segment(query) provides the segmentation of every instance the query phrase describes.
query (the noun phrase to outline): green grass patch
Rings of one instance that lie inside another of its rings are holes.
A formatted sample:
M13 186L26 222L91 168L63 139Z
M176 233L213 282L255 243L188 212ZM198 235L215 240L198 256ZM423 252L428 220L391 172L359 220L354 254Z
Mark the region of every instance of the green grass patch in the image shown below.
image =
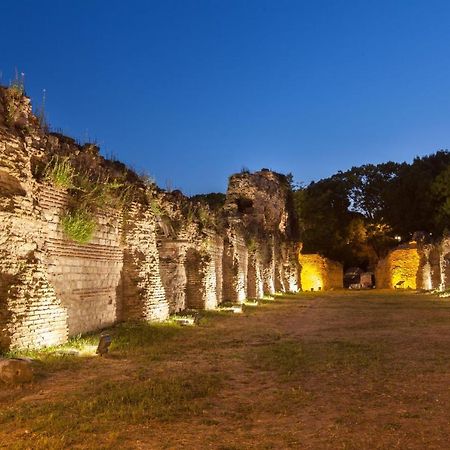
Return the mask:
M73 187L73 182L75 175L75 171L70 161L69 157L63 157L56 155L50 161L47 165L44 171L44 175L46 179L52 182L56 187L69 189L69 188Z
M263 346L248 355L252 365L261 370L273 370L284 376L293 377L304 372L313 371L358 370L372 368L380 363L381 355L381 346L368 343L357 343L345 341L311 342L282 341Z
M111 354L115 354L119 356L130 356L141 357L150 360L161 360L164 355L177 353L179 351L178 346L175 340L186 336L195 331L191 328L184 327L176 323L168 321L169 322L157 323L138 322L125 323L117 326L111 330L112 342L110 349Z
M65 446L80 444L95 433L107 433L116 430L125 430L127 426L144 424L153 419L169 421L184 417L200 416L207 405L207 399L220 389L222 382L220 376L196 372L188 372L183 374L142 380L134 379L90 383L82 390L67 395L64 400L45 402L32 402L0 411L0 425L3 430L8 426L27 429L32 433L43 434L53 441L60 442Z
M87 244L92 240L96 227L96 222L89 212L82 210L73 210L75 211L68 212L61 218L61 223L64 233L72 240L80 244Z
M20 357L30 358L35 361L39 368L38 373L45 372L55 372L61 370L74 369L78 368L82 364L86 357L93 357L98 344L99 338L99 334L89 334L87 335L74 337L70 339L66 344L35 349L13 350L3 354L8 358L22 358Z
M118 325L105 331L111 335L112 341L109 351L110 357L126 358L124 357L142 358L149 360L161 360L167 353L172 355L178 351L177 344L174 339L185 336L192 331L175 323L167 322L162 323L132 322ZM17 358L24 357L33 359L39 368L38 373L42 374L55 372L60 370L77 369L89 358L96 357L96 349L99 342L100 332L71 338L66 344L37 349L15 350L8 352L3 355L8 358Z

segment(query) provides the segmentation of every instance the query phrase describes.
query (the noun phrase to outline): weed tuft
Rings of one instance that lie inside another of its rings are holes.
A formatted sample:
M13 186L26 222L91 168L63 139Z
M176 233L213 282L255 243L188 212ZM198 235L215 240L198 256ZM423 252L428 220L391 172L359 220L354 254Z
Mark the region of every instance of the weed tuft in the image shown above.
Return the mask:
M75 171L70 161L69 157L61 157L56 154L50 161L47 165L44 171L44 177L48 180L52 182L56 187L68 189L73 187L73 182L75 174Z
M62 227L66 235L72 240L80 244L86 244L91 241L96 228L96 223L90 213L84 210L79 209L66 213L61 220Z

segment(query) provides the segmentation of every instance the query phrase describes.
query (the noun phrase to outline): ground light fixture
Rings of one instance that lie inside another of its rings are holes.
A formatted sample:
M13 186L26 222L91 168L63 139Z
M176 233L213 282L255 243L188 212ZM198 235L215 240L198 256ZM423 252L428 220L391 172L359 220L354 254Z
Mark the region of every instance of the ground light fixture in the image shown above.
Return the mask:
M102 334L101 334L98 346L96 352L98 355L102 356L108 353L109 349L110 344L111 346L112 339L110 335L106 333Z

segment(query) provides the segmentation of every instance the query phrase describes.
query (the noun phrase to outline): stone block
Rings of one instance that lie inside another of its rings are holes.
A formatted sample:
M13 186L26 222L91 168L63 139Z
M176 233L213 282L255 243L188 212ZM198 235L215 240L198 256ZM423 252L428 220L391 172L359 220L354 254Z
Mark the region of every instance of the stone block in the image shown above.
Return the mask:
M29 382L33 380L34 373L33 372L32 362L30 360L22 359L4 359L0 361L0 381L9 384L21 384Z

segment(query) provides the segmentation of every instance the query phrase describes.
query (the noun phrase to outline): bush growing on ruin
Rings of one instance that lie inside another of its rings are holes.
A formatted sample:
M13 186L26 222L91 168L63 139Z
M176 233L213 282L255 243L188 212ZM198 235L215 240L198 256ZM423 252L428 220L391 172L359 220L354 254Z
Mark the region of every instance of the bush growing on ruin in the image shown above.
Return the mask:
M74 241L80 244L86 244L91 241L96 228L96 223L94 219L87 211L80 210L76 210L72 212L68 212L62 217L61 222L64 231L67 236Z
M157 217L158 217L162 216L163 212L163 211L160 205L156 199L152 199L149 204L151 212Z
M133 186L116 179L110 179L108 175L97 174L88 170L84 171L76 170L69 156L54 155L46 165L44 171L44 178L51 182L56 187L67 189L70 195L68 208L62 217L61 224L66 235L75 242L86 244L92 239L95 228L95 215L97 210L107 207L123 210L133 197Z
M69 157L62 157L56 154L50 161L47 165L44 171L45 180L46 179L52 182L56 187L69 189L73 186L73 181L75 174L74 168L72 166Z

